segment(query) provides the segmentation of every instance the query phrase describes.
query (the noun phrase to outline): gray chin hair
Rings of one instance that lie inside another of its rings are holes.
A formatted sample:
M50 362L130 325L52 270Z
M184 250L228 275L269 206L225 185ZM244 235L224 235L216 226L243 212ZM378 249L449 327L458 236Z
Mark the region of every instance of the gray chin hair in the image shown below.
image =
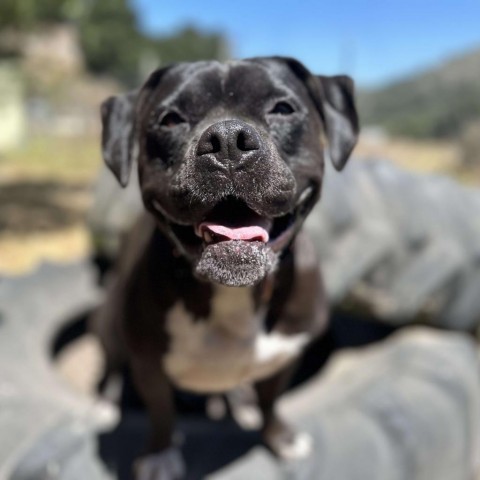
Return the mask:
M261 281L266 275L274 270L277 262L277 255L265 243L259 242L250 242L239 240L233 240L229 241L225 241L210 245L204 249L202 255L195 268L195 273L201 278L209 280L213 282L233 287L250 286L254 285Z

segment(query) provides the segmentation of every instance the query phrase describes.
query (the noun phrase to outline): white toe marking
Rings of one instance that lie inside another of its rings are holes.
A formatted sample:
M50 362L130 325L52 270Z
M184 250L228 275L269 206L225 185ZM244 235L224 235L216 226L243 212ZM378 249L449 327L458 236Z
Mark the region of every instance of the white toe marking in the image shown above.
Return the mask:
M207 416L211 419L216 420L220 420L226 417L227 413L227 408L225 400L220 396L210 396L207 400L206 407Z
M239 426L245 430L253 430L260 429L263 425L263 417L259 408L257 395L253 387L249 385L242 385L230 391L226 395L226 399L229 405L233 417Z
M261 428L263 424L263 418L260 410L257 406L253 405L240 405L235 408L232 412L233 417L239 426L245 430L256 430Z
M135 465L135 480L178 480L184 477L185 473L185 466L179 450L174 447L172 447L159 453L140 458Z
M290 460L297 460L306 458L312 453L313 449L313 439L310 434L304 432L300 432L295 435L294 440L281 446L278 453L282 459L289 461Z

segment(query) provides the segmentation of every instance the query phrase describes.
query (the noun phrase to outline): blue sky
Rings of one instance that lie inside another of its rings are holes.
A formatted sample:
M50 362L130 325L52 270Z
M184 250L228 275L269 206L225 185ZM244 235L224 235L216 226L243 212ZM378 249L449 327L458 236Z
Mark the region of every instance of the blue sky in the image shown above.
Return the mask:
M360 85L369 86L381 84L434 64L457 53L480 46L480 0L352 0L344 2L332 0L262 0L130 0L138 13L142 29L151 34L166 34L186 24L193 24L206 31L221 31L228 37L233 55L237 58L275 54L295 56L317 73L350 73Z

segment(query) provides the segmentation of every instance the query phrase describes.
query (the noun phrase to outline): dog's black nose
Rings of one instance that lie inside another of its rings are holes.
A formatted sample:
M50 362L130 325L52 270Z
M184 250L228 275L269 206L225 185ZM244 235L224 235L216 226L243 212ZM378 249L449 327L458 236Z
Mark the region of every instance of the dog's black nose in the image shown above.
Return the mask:
M217 161L237 169L242 167L254 157L256 156L254 152L260 150L261 146L261 140L259 135L253 127L243 121L233 120L227 120L213 124L205 130L198 141L197 150L197 156L211 155Z

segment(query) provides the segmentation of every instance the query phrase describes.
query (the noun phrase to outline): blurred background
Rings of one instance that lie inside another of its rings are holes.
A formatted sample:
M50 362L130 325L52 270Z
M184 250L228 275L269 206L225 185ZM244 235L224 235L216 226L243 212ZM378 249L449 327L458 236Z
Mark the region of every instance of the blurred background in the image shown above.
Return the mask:
M355 78L362 133L351 164L341 175L327 174L323 200L310 228L315 237L333 313L329 331L306 355L298 383L317 371L331 352L384 339L400 326L421 323L472 334L461 337L454 333L408 333L379 344L378 357L361 348L336 358L323 379L328 385L307 411L307 426L317 414L332 450L314 459L328 478L471 479L469 452L478 452L480 407L478 350L469 337L480 335L480 4L477 0L352 0L344 3L313 0L244 0L240 2L184 0L0 0L0 337L0 427L7 435L0 435L0 477L15 480L46 478L106 480L97 461L97 443L91 431L77 428L83 416L105 426L105 415L86 404L102 370L102 356L93 339L86 335L86 320L102 296L89 257L105 272L115 256L119 238L138 210L138 191L121 191L111 176L101 169L99 104L107 97L140 86L152 70L170 62L275 55L295 56L316 74L346 73ZM147 428L129 411L115 433L100 442L106 464L113 458L129 473L132 441L124 448L117 438L141 438ZM199 468L213 470L211 446L200 434L202 429L185 423L182 428L200 440L189 462ZM56 358L58 369L82 397L65 392L47 359ZM350 444L359 446L360 463L343 461ZM229 433L216 437L220 450L232 443ZM387 444L395 454L383 462L381 453ZM259 469L255 468L235 478L256 478ZM7 476L5 472L17 465L17 475ZM32 450L24 450L25 439L31 439ZM221 463L234 458L224 452ZM338 409L328 409L329 397ZM353 411L359 423L349 422Z
M301 1L296 2L243 0L242 5L214 0L207 3L193 1L167 2L156 0L1 0L0 13L0 273L22 273L31 270L41 259L68 260L86 256L91 246L84 221L92 195L92 185L100 166L98 105L105 97L139 85L159 65L182 60L221 59L277 54L297 57L317 74L347 73L356 79L363 134L356 152L358 157L380 156L407 168L423 172L444 172L472 185L480 180L480 4L473 0L390 0L356 0L342 6L335 2Z

